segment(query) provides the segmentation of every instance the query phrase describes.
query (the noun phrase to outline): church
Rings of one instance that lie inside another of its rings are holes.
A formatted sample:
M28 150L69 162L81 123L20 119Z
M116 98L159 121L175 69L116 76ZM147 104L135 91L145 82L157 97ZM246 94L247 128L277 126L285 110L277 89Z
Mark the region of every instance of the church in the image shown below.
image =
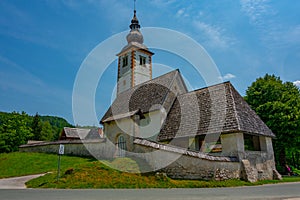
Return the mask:
M189 91L179 70L171 71L158 77L152 78L152 57L154 53L150 51L144 43L144 39L140 30L140 26L135 10L130 26L130 31L126 38L129 43L118 52L117 89L117 94L115 99L101 119L103 130L87 130L75 128L64 128L60 140L52 142L44 142L30 143L19 146L21 152L36 152L57 153L60 145L65 145L65 155L82 156L92 156L100 160L109 160L121 157L128 157L136 161L139 166L139 173L153 172L176 179L215 180L241 179L252 182L262 180L281 179L281 175L276 171L272 141L276 137L272 132L247 103L230 82L224 82L191 91Z
M230 82L225 82L191 91L187 87L179 70L175 70L152 79L152 57L154 53L150 51L144 43L144 39L140 30L140 26L137 16L136 9L130 25L130 31L126 38L128 43L118 54L117 87L117 96L100 121L103 126L104 134L107 139L115 145L114 157L134 157L143 160L147 165L143 172L154 171L166 173L170 178L213 180L244 179L253 182L259 180L281 178L275 168L272 140L275 136L272 132L247 103Z

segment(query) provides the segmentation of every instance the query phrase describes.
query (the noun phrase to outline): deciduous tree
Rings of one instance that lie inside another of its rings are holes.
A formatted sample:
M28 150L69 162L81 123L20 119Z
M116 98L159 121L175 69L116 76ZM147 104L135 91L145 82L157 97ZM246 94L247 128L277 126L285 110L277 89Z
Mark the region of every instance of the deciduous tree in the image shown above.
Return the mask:
M13 113L5 118L1 123L0 134L0 152L7 152L16 151L20 145L25 144L27 143L28 139L32 137L31 129L29 125L30 121L29 117L24 111L21 115L17 113Z
M283 166L286 164L287 155L292 153L300 152L300 93L298 88L290 82L282 82L278 76L266 74L263 78L259 78L247 89L245 99L248 103L275 134L276 138L274 141L274 148L276 160Z

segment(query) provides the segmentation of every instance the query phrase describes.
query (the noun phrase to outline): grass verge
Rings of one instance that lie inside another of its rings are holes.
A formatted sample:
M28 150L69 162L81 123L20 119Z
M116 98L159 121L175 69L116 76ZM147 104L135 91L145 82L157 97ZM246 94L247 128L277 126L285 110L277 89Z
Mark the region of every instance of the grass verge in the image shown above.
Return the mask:
M37 153L29 153L16 152L12 153L4 153L0 154L0 178L12 177L43 173L48 172L52 172L57 171L58 160L58 156L53 154ZM61 169L65 170L76 163L76 164L80 164L87 163L91 162L91 159L85 158L66 156L62 156Z
M250 186L274 183L300 181L300 177L286 177L280 181L270 180L272 181L260 181L255 183L251 183L239 180L215 181L184 180L174 180L167 177L158 177L153 174L136 174L114 170L110 168L98 161L96 161L86 164L81 164L72 169L72 174L63 174L57 183L56 178L56 174L48 174L42 177L27 182L27 187L38 188L59 188L64 189L95 188L200 188L223 187Z
M57 155L34 153L12 153L8 154L0 154L0 178L42 173L51 171L52 173L32 180L26 183L29 188L73 188L71 189L84 188L193 188L216 187L248 186L275 183L300 181L300 177L284 177L284 179L280 181L273 180L261 181L255 183L251 183L239 180L215 181L183 180L174 180L164 176L157 176L153 173L145 174L139 174L139 168L135 161L128 158L116 159L110 162L106 161L101 162L92 159L66 156L62 156L61 163L61 176L58 183L56 179L57 175ZM124 172L113 169L110 167L116 167L119 169L126 168L128 172ZM127 168L129 164L131 167Z

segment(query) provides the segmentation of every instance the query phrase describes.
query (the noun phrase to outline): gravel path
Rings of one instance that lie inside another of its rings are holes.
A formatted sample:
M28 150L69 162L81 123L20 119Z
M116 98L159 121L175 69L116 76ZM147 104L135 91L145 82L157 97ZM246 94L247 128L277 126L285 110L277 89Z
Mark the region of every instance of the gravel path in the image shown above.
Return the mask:
M25 189L26 187L25 183L30 180L44 175L47 173L45 173L41 174L31 175L19 177L9 178L0 179L0 189Z

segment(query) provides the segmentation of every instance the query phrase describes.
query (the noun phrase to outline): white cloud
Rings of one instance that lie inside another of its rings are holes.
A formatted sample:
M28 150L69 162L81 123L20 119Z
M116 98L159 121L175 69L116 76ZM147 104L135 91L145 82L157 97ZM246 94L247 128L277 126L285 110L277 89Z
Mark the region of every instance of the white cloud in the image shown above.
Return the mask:
M178 10L176 14L176 17L180 18L181 17L189 17L190 16L188 10L189 9L183 8L182 8Z
M236 76L230 73L225 74L224 76L220 77L220 79L225 81L226 80L230 80L236 77Z
M298 25L294 26L290 26L286 25L286 22L282 22L277 16L278 12L271 4L271 0L240 0L241 10L249 17L250 23L256 27L260 32L261 36L261 40L265 42L266 45L273 47L281 47L287 45L292 45L296 43L300 42L299 36L300 32L300 26Z
M180 17L184 14L185 10L183 7L182 9L178 10L176 14L177 17Z
M153 0L148 3L151 3L156 6L159 7L164 7L169 6L169 5L174 3L175 2L177 1L175 0Z
M269 3L269 0L240 0L241 7L242 11L246 13L246 15L250 18L250 22L256 25L262 25L264 16L274 14L275 12L268 3Z
M287 47L292 47L300 44L300 38L299 36L300 32L300 28L299 24L292 24L284 20L278 9L271 0L240 0L241 10L243 12L249 17L250 24L254 26L257 31L259 36L262 43L260 43L270 50L269 53L269 57L270 61L277 63L279 58L284 59ZM277 55L283 56L281 57Z
M210 16L210 10L207 11L206 8L199 7L199 4L194 3L188 4L185 3L184 5L177 5L177 13L173 16L178 18L179 22L184 24L183 28L185 32L191 29L190 33L195 39L200 40L208 46L214 48L223 50L236 43L236 40L228 35L228 31L226 31L224 22L222 23L218 20L217 24L215 20L211 20L212 16ZM191 27L185 27L187 26L193 26ZM175 2L178 4L180 2Z
M228 37L223 33L224 31L222 28L208 24L205 23L200 21L194 21L194 23L193 23L195 28L204 33L204 34L207 38L209 40L209 44L214 47L222 48L226 48L234 41Z
M298 81L294 81L293 84L298 87L300 88L300 80L296 80Z

